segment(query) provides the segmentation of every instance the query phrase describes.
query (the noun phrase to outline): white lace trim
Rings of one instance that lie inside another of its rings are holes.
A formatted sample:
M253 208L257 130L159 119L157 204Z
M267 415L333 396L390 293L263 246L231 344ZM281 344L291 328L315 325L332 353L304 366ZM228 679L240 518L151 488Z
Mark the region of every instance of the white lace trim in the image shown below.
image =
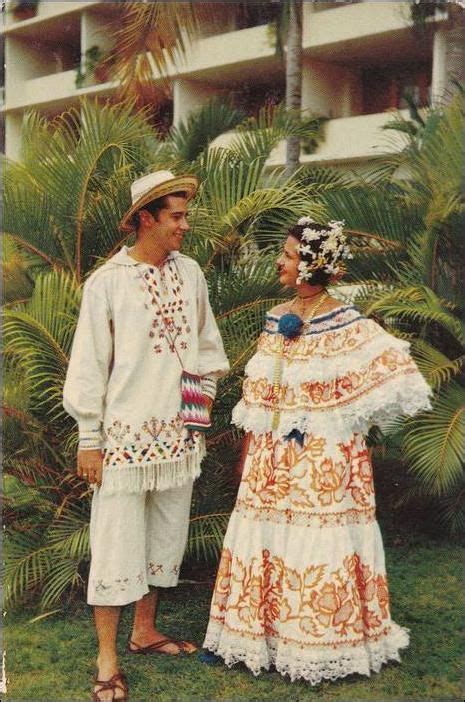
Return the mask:
M239 662L243 662L255 675L259 675L263 668L268 670L272 664L281 675L289 675L292 681L302 678L314 686L325 679L334 680L355 673L369 676L371 672L379 672L381 666L391 660L400 661L399 650L408 646L409 642L408 630L392 622L390 632L375 642L367 641L356 646L318 647L320 646L297 647L274 637L245 638L228 631L216 622L210 621L203 646L223 658L226 665L230 667Z
M272 432L279 436L285 436L295 429L316 435L327 435L329 428L332 434L338 433L338 440L344 440L356 433L366 434L373 424L383 424L390 419L401 415L412 416L422 410L431 409L430 397L431 389L417 371L408 376L390 378L362 396L344 405L339 405L329 409L312 407L300 410L281 410L277 429L272 431L273 411L264 407L247 405L242 398L232 411L232 424L257 434Z
M352 349L342 350L333 356L323 354L309 350L305 357L297 355L293 356L290 350L290 359L284 358L282 365L282 383L293 387L297 387L310 376L312 381L324 381L329 382L352 372L357 372L366 367L387 351L394 351L405 355L409 353L410 343L391 336L382 331L371 339ZM245 368L245 375L254 379L265 378L272 382L274 373L276 356L260 349L249 361Z
M180 487L192 479L196 479L201 474L201 462L205 455L205 445L202 441L197 451L192 451L178 459L162 463L150 462L140 465L108 466L104 468L102 487L100 488L101 494L132 493L140 493L152 490L162 491L174 487Z

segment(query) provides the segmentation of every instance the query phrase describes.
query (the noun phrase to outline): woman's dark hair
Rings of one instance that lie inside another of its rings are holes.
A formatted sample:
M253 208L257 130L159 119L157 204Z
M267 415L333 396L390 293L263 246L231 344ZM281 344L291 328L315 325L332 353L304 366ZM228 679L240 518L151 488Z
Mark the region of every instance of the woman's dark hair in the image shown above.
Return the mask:
M133 214L131 219L131 223L137 231L140 224L140 218L139 214L141 210L146 210L158 221L158 215L161 210L167 207L167 197L181 197L187 199L187 193L183 191L176 191L156 199L146 204Z
M303 225L298 224L291 227L288 231L288 235L293 237L302 243L308 244L313 252L318 253L321 245L321 240L304 241L302 237L304 230L308 228L309 224ZM325 287L329 284L330 280L333 278L333 274L327 272L322 269L317 269L311 273L311 278L305 281L313 285L321 285ZM311 229L317 231L326 231L328 227L314 222L312 222ZM305 254L299 253L300 259L309 263L313 263L313 260L309 254Z

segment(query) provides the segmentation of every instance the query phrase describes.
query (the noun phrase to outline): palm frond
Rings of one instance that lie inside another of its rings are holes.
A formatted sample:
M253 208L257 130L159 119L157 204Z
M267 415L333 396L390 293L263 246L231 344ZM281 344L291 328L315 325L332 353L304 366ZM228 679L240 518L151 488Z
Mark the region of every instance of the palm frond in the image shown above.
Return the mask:
M427 324L436 323L440 325L446 330L461 344L465 338L465 332L461 322L448 307L447 303L439 299L434 292L425 286L412 287L395 289L384 293L367 307L367 314L374 314L379 313L383 316L390 318L404 319Z
M415 339L412 344L412 351L416 362L420 370L428 382L433 388L438 389L441 385L450 381L462 372L465 362L465 354L456 359L451 360L437 348L423 339Z
M13 354L24 372L32 403L36 408L45 407L50 421L65 416L61 404L62 390L80 298L80 290L74 278L65 273L57 271L40 276L37 280L33 295L23 310L6 310L4 330L7 353Z
M145 101L160 102L161 88L154 82L154 78L165 76L172 65L183 58L187 46L205 19L210 24L234 15L235 10L234 3L221 5L220 10L214 2L197 3L185 2L160 2L121 2L119 15L109 28L114 41L114 48L110 51L107 62L115 78L120 82L122 95L141 98Z
M218 513L191 517L189 527L189 534L187 543L186 554L186 558L194 558L198 561L203 561L211 563L216 561L221 551L225 533L229 519L229 513Z
M5 183L5 223L8 233L25 248L31 251L51 265L63 267L77 273L78 280L95 261L96 246L111 245L118 230L118 219L129 204L129 183L135 175L145 170L156 155L156 147L152 153L149 147L154 144L152 130L143 112L135 113L133 103L100 106L97 102L83 100L78 109L73 108L59 117L51 124L31 113L24 122L23 143L27 144L23 164L7 163ZM102 218L95 215L99 204L113 198L113 210L107 205L104 211L106 223L103 241L99 241Z
M32 292L34 283L32 276L29 270L24 256L11 237L3 236L3 250L2 254L3 260L3 301L7 304L27 300L30 296Z
M39 585L50 571L51 563L51 557L49 548L44 542L43 533L27 532L17 530L13 531L10 529L5 540L5 558L6 562L4 583L6 605L12 605L18 602L24 595L28 591Z
M42 595L40 603L41 609L46 609L60 601L63 594L69 590L83 585L83 580L79 573L79 562L71 558L59 557L54 554L52 563L48 573L43 582Z
M232 107L224 97L215 97L202 107L189 115L187 119L178 126L171 129L169 137L178 156L181 160L187 163L193 162L209 145L217 136L234 128L245 119L245 113Z
M463 477L464 468L463 455L463 448L465 440L465 397L464 388L453 382L441 389L434 399L432 411L409 420L403 443L405 454L410 463L410 468L431 494L443 495L449 493Z
M233 139L229 146L232 155L244 161L254 161L258 159L263 165L270 156L272 151L283 140L291 136L296 136L304 140L309 145L316 146L323 138L323 130L324 118L313 116L305 116L286 110L284 104L274 105L267 104L261 108L257 117L250 117L237 127L237 134Z

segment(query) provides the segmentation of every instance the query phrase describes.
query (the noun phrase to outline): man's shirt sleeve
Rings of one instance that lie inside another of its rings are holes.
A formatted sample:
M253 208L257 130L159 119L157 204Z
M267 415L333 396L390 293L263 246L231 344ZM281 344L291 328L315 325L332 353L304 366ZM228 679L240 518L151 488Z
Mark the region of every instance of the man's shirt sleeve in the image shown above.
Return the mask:
M79 429L79 449L97 449L103 447L102 430L103 410L113 351L113 343L110 314L103 291L96 290L92 287L85 286L82 301L79 318L74 338L63 394L63 404L66 411L77 421Z

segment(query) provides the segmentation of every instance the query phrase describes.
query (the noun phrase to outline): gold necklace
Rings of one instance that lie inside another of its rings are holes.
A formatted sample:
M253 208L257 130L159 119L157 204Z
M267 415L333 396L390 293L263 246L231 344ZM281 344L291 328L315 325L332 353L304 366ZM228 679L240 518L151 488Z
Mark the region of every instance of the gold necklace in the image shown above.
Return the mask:
M327 290L323 290L317 300L312 307L310 307L309 313L304 318L305 310L305 303L302 303L302 311L300 315L304 321L310 321L314 317L316 313L328 296ZM292 302L290 307L292 308L292 306L305 298L296 297Z

